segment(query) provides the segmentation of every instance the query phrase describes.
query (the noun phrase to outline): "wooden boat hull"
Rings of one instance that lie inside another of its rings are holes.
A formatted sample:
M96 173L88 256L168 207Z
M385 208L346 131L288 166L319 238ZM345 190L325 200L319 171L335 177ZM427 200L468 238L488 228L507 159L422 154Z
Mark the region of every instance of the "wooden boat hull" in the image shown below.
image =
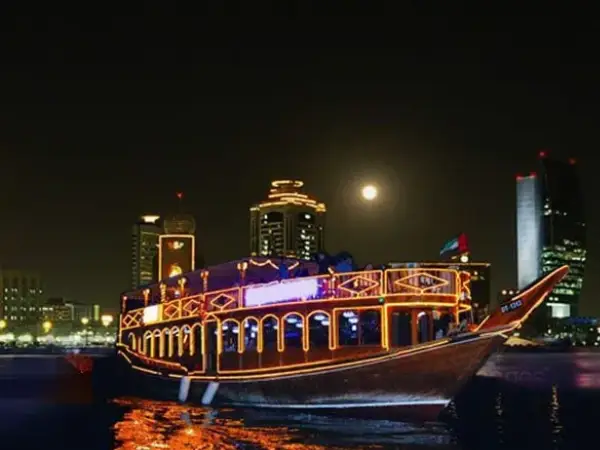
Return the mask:
M506 338L500 334L474 334L442 343L430 343L410 349L398 349L348 364L332 364L316 369L312 372L295 374L290 372L254 377L206 378L192 379L188 401L204 405L297 410L313 413L340 413L354 415L382 416L386 418L405 416L434 419L464 385L480 368L489 356ZM135 370L128 363L126 367L130 378L130 392L135 395L165 400L174 400L178 398L181 378L151 374Z

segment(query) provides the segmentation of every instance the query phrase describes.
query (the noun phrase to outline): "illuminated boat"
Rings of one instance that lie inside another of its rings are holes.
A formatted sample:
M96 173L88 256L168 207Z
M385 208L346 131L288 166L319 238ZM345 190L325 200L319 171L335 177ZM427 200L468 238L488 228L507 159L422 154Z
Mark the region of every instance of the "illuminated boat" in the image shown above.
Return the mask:
M292 278L279 281L279 260L252 258L189 273L123 296L117 349L132 394L162 399L177 399L211 405L302 410L306 412L366 412L371 416L377 411L412 413L436 417L469 378L474 375L493 351L507 339L507 334L521 324L568 271L565 266L545 276L495 311L479 325L471 323L467 330L450 336L444 333L449 323L456 324L471 317L468 273L448 269L390 269L316 275L317 268L313 263L285 260ZM295 271L307 276L293 278Z

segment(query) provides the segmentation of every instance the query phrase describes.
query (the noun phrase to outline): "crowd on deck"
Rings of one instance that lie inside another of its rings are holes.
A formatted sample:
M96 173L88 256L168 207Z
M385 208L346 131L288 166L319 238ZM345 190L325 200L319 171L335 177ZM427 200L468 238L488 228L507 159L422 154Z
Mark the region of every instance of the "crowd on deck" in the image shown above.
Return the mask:
M316 263L318 267L318 274L321 275L332 273L345 273L363 270L374 270L375 268L372 264L368 264L360 269L356 264L352 255L345 251L343 251L334 256L324 252L317 253L313 255L312 261ZM302 268L295 272L291 272L285 258L282 258L279 268L279 275L280 279L286 279L292 277L301 277L310 275L308 269ZM383 265L380 269L386 269Z

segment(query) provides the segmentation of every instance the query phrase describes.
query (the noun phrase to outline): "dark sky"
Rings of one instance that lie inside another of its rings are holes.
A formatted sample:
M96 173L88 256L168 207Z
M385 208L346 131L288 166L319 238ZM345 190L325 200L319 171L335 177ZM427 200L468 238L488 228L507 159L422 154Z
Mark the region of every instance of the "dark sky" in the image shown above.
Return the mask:
M493 263L494 291L515 284L515 173L534 170L538 150L547 149L554 155L578 157L588 201L589 263L582 313L600 315L600 302L595 298L600 282L592 277L599 269L597 178L599 71L593 23L564 11L538 11L535 17L516 16L510 11L472 11L463 17L458 9L388 9L371 5L371 11L284 10L199 12L133 8L129 11L37 11L35 18L19 11L3 11L0 27L0 212L0 260L5 266L37 268L43 272L49 294L112 306L130 281L130 226L142 212L163 213L176 209L174 192L184 190L186 207L197 217L200 242L209 264L239 258L248 252L248 206L264 197L271 179L294 177L305 181L310 192L328 204L327 245L332 252L346 248L362 263L435 258L442 243L462 230L469 235L474 257ZM367 208L357 200L359 184L372 180L383 189L379 203Z

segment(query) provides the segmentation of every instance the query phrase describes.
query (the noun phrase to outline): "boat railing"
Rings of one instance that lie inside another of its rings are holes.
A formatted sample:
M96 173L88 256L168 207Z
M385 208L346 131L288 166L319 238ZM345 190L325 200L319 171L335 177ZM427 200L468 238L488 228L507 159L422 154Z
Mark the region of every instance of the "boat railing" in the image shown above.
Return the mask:
M204 314L246 309L308 301L312 302L319 301L363 300L370 298L381 298L393 303L433 302L439 305L457 306L464 287L458 272L450 269L389 269L384 271L380 270L362 271L294 278L262 284L252 284L185 296L142 308L125 311L121 317L121 326L122 330L195 317L200 317Z

